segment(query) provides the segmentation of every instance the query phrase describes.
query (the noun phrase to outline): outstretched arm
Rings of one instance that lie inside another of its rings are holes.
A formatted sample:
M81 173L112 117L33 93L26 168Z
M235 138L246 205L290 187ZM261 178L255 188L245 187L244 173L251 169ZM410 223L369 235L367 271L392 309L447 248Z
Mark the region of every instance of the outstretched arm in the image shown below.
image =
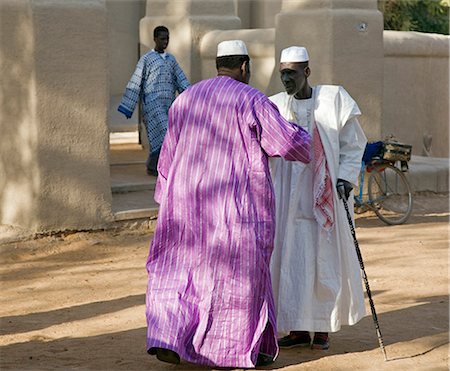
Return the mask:
M283 118L274 104L267 99L261 99L259 102L255 103L254 114L255 121L257 122L256 130L257 130L262 147L267 154L272 157L282 157L287 160L294 161L300 161L306 163L310 162L310 147L311 137L304 129L294 124L289 122Z
M177 90L180 94L181 93L190 86L190 84L188 80L183 71L177 62L175 60L175 78Z
M144 56L139 61L133 74L127 85L123 96L119 106L118 111L124 114L127 118L131 117L133 113L140 96L142 87L146 73L146 66Z

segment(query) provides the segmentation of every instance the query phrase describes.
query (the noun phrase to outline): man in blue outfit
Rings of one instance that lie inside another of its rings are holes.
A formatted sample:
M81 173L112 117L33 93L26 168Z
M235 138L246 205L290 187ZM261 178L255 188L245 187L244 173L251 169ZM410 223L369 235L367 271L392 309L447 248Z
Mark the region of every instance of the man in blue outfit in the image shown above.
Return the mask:
M141 57L131 78L127 85L118 110L129 119L132 115L140 96L142 101L143 120L145 125L150 146L150 152L146 164L148 175L157 176L157 164L162 143L167 130L168 114L168 110L175 98L177 92L181 93L189 86L189 82L174 56L165 52L169 42L169 30L164 26L159 26L154 29L154 37L155 47L150 51Z

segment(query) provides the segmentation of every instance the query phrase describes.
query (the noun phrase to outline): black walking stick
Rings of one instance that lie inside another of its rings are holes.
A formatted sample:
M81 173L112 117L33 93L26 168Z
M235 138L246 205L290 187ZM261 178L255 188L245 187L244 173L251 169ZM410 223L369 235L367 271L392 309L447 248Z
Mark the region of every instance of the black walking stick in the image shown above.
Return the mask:
M387 361L387 357L379 324L376 312L369 285L368 279L366 274L362 257L358 242L356 238L356 235L352 219L349 210L347 202L344 197L342 198L346 212L348 221L354 242L355 247L360 266L362 272L366 290L368 296L373 319L375 326L377 334L379 345L382 351L384 356L384 360Z

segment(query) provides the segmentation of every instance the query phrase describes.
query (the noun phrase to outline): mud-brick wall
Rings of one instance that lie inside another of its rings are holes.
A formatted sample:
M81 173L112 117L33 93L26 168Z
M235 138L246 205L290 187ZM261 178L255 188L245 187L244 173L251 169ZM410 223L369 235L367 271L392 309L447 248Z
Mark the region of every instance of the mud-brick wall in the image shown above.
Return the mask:
M449 54L450 36L412 32L390 31L384 31L384 70L382 135L394 134L402 142L413 144L413 154L437 157L449 157Z
M70 229L92 229L103 225L112 218L108 154L108 135L106 115L108 99L107 30L105 1L96 0L62 1L56 0L36 1L14 0L1 0L0 5L0 53L1 57L0 112L0 224L13 225L40 232Z

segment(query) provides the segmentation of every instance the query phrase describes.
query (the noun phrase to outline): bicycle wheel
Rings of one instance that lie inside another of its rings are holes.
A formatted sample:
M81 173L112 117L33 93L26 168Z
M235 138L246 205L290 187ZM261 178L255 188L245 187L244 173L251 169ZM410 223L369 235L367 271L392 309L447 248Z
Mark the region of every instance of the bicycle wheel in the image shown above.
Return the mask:
M369 176L368 183L369 204L382 221L390 225L397 225L406 222L410 216L412 211L412 196L409 184L404 174L396 167L388 163L383 163L375 165Z

